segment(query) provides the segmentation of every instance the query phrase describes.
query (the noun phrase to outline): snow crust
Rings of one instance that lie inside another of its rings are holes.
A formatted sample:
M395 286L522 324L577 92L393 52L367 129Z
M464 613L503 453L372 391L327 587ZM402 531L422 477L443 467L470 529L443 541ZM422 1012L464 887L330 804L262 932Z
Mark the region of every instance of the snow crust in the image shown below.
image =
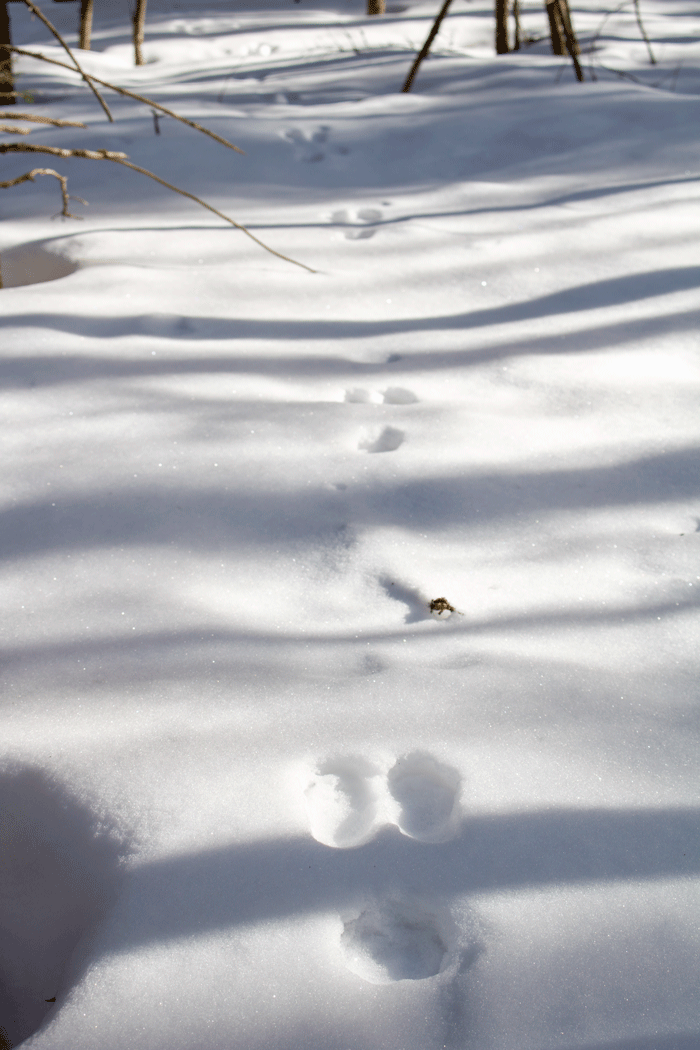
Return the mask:
M541 4L522 4L527 48L494 57L492 5L456 2L410 95L400 88L436 9L408 0L369 20L357 0L233 3L149 0L144 67L133 67L128 4L96 4L93 51L79 53L85 69L173 108L244 148L244 157L168 118L112 94L112 125L74 72L18 58L18 89L31 93L34 113L85 121L87 130L34 126L30 142L116 150L223 211L314 274L274 257L194 203L116 164L56 159L84 221L51 222L60 205L55 179L37 179L0 195L1 603L0 862L0 1024L9 1042L46 1050L691 1050L700 1048L698 681L700 566L699 168L700 16L690 0L642 0L641 11L657 62L652 66L630 3L609 11L590 0L572 3L587 82L578 84L567 61L551 56ZM63 61L64 53L20 4L9 5L14 42ZM77 5L42 1L41 7L75 45ZM26 157L4 156L3 180L27 171ZM439 596L460 612L430 615Z

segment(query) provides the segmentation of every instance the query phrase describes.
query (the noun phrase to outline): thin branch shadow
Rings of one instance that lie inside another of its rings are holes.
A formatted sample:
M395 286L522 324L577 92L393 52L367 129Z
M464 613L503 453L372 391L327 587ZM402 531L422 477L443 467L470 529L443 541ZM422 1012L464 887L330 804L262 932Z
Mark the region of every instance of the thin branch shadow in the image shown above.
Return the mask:
M10 766L0 770L0 958L0 1018L14 1046L33 1034L52 1010L51 999L58 999L80 977L82 960L77 947L86 940L116 898L123 873L122 860L128 851L126 842L106 819L99 817L36 767Z

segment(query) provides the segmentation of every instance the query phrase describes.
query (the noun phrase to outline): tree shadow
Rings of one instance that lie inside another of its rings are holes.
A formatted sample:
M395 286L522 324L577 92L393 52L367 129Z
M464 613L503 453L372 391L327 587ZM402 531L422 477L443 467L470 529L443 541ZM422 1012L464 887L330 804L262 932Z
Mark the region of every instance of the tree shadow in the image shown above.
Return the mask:
M689 877L700 874L700 809L679 807L663 809L553 809L524 813L465 818L456 840L429 848L401 835L396 828L386 828L375 840L357 849L330 849L308 836L237 845L146 863L131 872L125 902L104 949L123 952L151 942L203 934L206 930L253 924L331 910L342 911L368 895L381 899L401 885L406 892L433 899L530 887Z
M309 339L368 338L419 331L468 331L482 328L532 321L542 318L609 308L700 288L700 267L690 266L621 276L592 282L523 301L450 315L378 321L336 321L242 318L228 319L151 314L140 317L85 317L62 314L7 314L3 325L18 328L46 328L92 338L110 338L147 335L178 339L215 340L242 339ZM664 320L674 326L686 316L697 323L697 312ZM138 374L149 369L149 362L131 362L131 368ZM448 354L453 365L461 363L458 355ZM285 369L293 368L294 362L285 356ZM168 362L151 364L160 372ZM206 364L199 358L199 371L205 370ZM100 369L100 358L94 358L95 368ZM518 354L517 345L511 349L511 356ZM562 336L556 336L561 353ZM316 368L316 358L306 358ZM465 362L471 358L467 351Z
M4 767L0 773L0 960L0 1021L11 1044L18 1045L40 1027L65 994L81 975L87 939L116 897L127 849L126 842L109 820L100 818L63 786L36 767L21 765Z
M0 527L4 538L0 561L54 552L95 549L125 545L183 545L192 550L217 551L289 541L308 542L322 540L330 531L337 530L344 510L326 488L256 492L153 484L125 489L94 490L87 496L62 495L14 506L0 512ZM353 515L355 526L409 526L413 528L482 527L488 523L558 511L588 511L595 508L651 504L700 498L700 449L693 447L646 456L610 466L528 473L507 471L473 475L430 476L357 486L363 502Z

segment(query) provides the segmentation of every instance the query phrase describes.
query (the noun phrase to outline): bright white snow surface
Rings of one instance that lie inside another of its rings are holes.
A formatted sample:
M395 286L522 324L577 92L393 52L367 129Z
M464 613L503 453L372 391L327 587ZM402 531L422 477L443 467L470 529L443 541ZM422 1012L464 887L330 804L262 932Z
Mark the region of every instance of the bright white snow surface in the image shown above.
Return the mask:
M656 65L651 65L630 2L611 14L596 0L573 4L586 82L550 52L540 3L524 3L524 31L540 42L496 58L491 3L456 1L410 95L399 90L436 5L403 3L370 20L356 1L211 5L150 0L143 67L134 68L127 3L97 3L93 51L79 54L87 70L174 108L244 148L243 156L164 116L157 134L149 107L109 94L113 125L76 74L26 58L17 60L23 110L86 121L88 130L35 126L27 142L112 149L219 208L315 274L274 257L196 203L110 162L5 156L3 180L43 164L67 173L82 222L50 220L60 206L58 183L46 176L0 194L2 437L2 725L0 737L0 1022L15 1045L32 1036L35 1050L687 1050L700 1048L698 669L700 573L699 107L700 15L691 0L641 0ZM20 3L10 5L15 43L67 58ZM78 5L42 2L43 9L75 44ZM429 602L442 596L458 611L430 615Z

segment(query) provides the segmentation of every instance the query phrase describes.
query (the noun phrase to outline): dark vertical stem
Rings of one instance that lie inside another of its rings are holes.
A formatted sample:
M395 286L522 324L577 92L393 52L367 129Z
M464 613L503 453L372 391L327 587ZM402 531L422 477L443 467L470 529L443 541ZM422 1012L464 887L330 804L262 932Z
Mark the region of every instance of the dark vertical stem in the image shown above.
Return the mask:
M578 57L580 50L577 40L574 33L566 0L558 0L561 11L561 18L567 49L572 61L576 77L579 82L584 82L584 75Z
M566 51L563 32L563 28L561 22L561 12L558 0L546 0L546 9L549 21L552 52L556 55L565 55Z
M509 52L508 33L508 18L509 0L495 0L495 46L497 54L504 54Z
M520 5L520 0L513 0L512 5L512 10L514 22L514 41L512 50L516 51L520 49L521 45Z
M649 55L650 63L654 65L656 64L656 60L652 50L650 41L646 33L642 20L639 4L639 0L634 0L635 15L640 32L645 42Z
M431 46L439 31L442 22L446 15L452 0L444 0L443 4L437 16L422 48L415 60L411 68L404 84L402 88L402 92L409 92L419 68L422 62L428 54Z
M90 50L93 12L93 0L81 0L80 17L80 27L79 48L82 50Z
M10 21L7 0L0 0L0 105L6 106L15 103L14 86L10 48L11 44Z
M385 0L367 0L367 15L370 16L385 14Z
M568 50L570 39L573 43L574 51L569 53L579 55L580 49L573 27L568 0L558 0L560 9L561 23Z
M144 39L145 20L147 0L136 0L136 6L133 18L133 34L135 58L135 62L136 66L144 64L142 51Z

